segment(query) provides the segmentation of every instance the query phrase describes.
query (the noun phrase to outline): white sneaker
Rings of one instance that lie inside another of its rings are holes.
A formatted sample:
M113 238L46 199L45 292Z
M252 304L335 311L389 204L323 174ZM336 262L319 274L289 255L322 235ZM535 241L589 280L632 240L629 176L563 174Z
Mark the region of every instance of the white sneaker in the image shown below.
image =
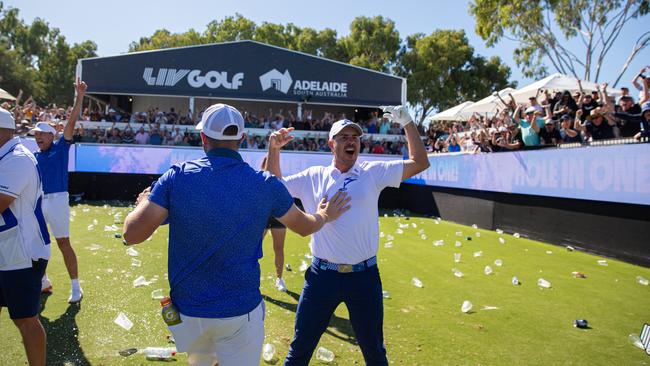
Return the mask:
M282 292L286 292L287 290L284 280L281 278L277 278L275 284L278 291Z
M81 301L83 297L83 291L80 286L79 288L72 288L70 298L69 296L68 303L72 304L77 303Z

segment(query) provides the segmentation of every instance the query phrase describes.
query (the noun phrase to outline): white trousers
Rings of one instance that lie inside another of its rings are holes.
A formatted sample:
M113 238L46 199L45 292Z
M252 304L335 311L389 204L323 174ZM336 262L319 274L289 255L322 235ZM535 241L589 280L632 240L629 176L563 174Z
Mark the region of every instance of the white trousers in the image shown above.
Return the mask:
M55 193L45 194L43 200L42 207L45 219L50 229L50 234L55 238L69 238L70 216L69 196L68 192L57 192Z

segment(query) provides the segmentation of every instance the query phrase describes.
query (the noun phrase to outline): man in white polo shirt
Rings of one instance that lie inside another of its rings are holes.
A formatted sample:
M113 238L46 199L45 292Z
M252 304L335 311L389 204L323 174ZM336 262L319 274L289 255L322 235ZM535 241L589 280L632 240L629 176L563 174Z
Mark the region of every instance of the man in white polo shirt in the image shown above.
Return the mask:
M360 147L361 127L348 119L335 122L330 130L328 144L334 154L331 166L316 166L282 179L292 196L299 198L308 212L316 208L321 198L331 196L340 191L348 193L351 198L351 209L334 222L312 235L310 246L314 257L312 265L305 275L305 284L298 303L294 337L284 365L307 365L322 334L325 330L334 311L341 302L345 303L349 311L351 324L367 365L387 365L386 351L383 344L383 305L382 288L376 258L379 234L378 221L378 198L384 187L399 187L401 182L428 168L429 164L425 148L416 127L408 113L402 106L394 107L383 107L385 116L404 127L408 144L409 156L408 160L380 161L357 163ZM282 177L279 165L280 149L294 138L289 134L292 129L281 129L270 136L268 162L269 170L278 177Z
M13 136L15 125L14 119L8 111L0 108L0 308L7 307L11 318L21 334L29 365L45 365L46 335L38 317L41 282L50 254L50 240L41 207L43 192L36 159L20 142L19 138Z

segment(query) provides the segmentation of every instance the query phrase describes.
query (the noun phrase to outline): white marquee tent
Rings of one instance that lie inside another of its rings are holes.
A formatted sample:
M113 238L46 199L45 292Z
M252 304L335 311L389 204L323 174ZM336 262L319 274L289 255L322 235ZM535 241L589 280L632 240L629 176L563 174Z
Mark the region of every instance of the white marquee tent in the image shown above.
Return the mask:
M0 88L0 99L16 100L14 99L17 99L3 89Z
M507 101L508 94L512 93L516 90L512 88L505 88L497 93L493 93L493 94L476 102L470 106L465 108L459 113L459 117L466 121L472 114L477 113L482 115L487 114L490 116L494 115L497 111L505 108L505 105L501 102L502 98L503 100Z
M430 118L431 121L460 121L464 119L461 116L461 112L466 108L474 104L474 102L470 101L466 101L456 106L443 111L435 115Z
M562 74L556 73L519 89L512 93L517 103L522 104L527 103L529 98L533 96L537 96L538 100L543 96L538 94L538 90L542 89L554 92L567 90L573 93L580 90L578 83L578 79ZM598 84L587 81L581 81L583 91L588 92L596 91L598 87ZM618 89L611 89L607 89L609 95L621 95L621 91Z

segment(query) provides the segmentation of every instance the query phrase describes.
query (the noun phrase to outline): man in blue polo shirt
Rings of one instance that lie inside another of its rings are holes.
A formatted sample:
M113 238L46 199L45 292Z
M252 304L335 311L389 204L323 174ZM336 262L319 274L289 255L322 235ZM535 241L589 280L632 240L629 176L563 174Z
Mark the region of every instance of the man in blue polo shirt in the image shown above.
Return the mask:
M36 159L20 142L19 138L13 136L15 125L14 119L8 111L0 108L0 308L8 307L9 316L20 331L29 364L33 366L45 365L46 351L46 335L38 317L41 280L50 256L50 240L41 207L43 193Z
M75 86L76 92L76 98L73 109L61 137L55 141L56 130L46 122L39 122L33 130L36 142L40 150L34 153L38 161L42 177L44 194L43 209L46 220L62 254L71 282L71 292L68 302L73 303L79 302L84 295L79 283L77 257L70 243L69 232L70 223L69 219L70 213L68 189L68 163L70 146L74 143L73 136L76 123L87 87L85 83L77 79ZM42 291L51 293L52 287L49 278L45 275L42 282Z
M260 291L260 270L258 261L261 257L263 234L269 217L275 217L289 228L304 236L319 230L328 222L335 219L349 208L345 193L333 195L328 203L323 199L313 215L306 214L297 208L284 185L269 173L256 171L243 161L237 150L244 138L244 119L236 108L222 104L217 104L206 109L197 127L201 132L201 137L207 156L200 159L177 164L161 176L150 191L146 189L139 198L135 210L127 216L124 226L124 244L135 244L146 240L164 220L170 224L168 257L170 292L171 301L180 314L181 323L169 327L174 336L178 351L187 352L190 365L208 365L235 366L258 365L264 337L264 305Z

